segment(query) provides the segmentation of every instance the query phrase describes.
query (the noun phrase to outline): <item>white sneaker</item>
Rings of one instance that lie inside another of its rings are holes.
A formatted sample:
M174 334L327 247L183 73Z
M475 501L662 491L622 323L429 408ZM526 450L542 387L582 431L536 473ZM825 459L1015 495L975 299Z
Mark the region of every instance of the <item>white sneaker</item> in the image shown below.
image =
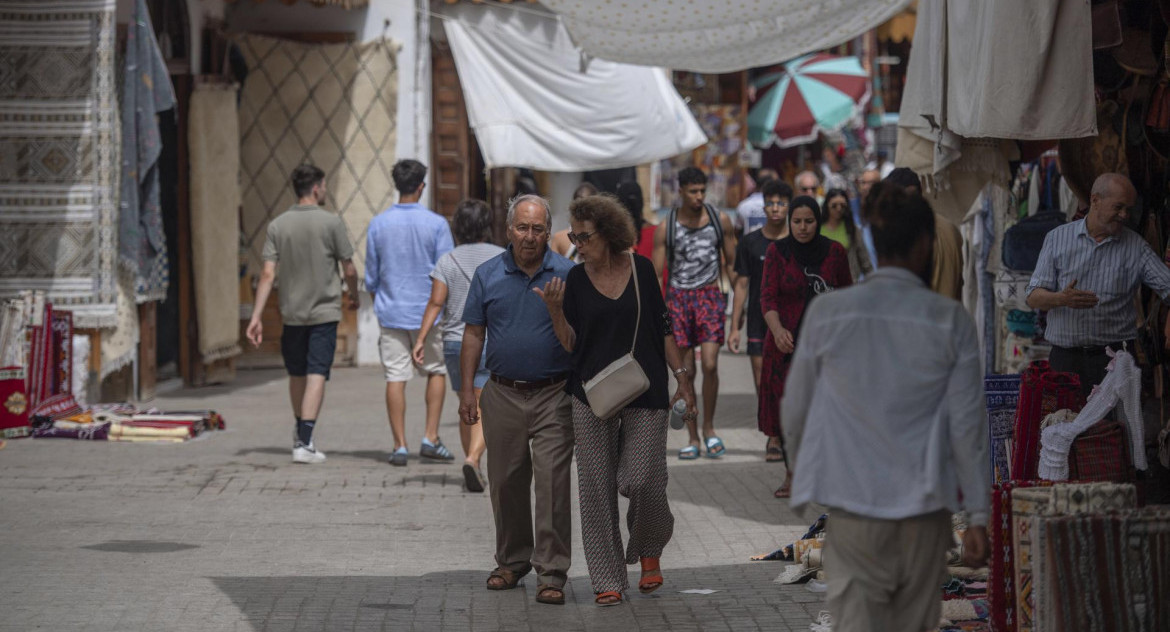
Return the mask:
M324 462L326 458L325 454L317 449L311 444L307 446L299 445L293 449L293 459L294 463L312 464Z
M820 611L817 616L816 620L809 627L810 632L831 632L832 628L832 618L829 612L825 611Z

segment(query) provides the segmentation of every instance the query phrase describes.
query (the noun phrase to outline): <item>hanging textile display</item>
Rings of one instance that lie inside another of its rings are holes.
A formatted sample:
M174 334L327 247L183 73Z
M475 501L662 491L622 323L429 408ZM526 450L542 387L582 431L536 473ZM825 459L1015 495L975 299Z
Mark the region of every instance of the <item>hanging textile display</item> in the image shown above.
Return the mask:
M91 344L90 337L83 335L73 335L72 340L72 374L71 391L77 401L83 405L88 402L88 385Z
M836 46L879 26L905 9L910 0L839 0L829 3L809 2L802 0L645 0L618 3L607 0L543 0L542 4L558 14L576 43L590 56L625 63L664 67L707 73L722 73L780 63L804 54Z
M707 140L664 70L597 59L584 64L568 32L551 13L542 15L535 9L512 11L463 3L441 9L445 29L467 106L469 123L475 134L486 168L511 166L565 172L627 167L667 158L689 151Z
M120 270L117 276L117 286L115 320L114 327L108 330L103 330L100 348L101 359L99 376L102 380L107 376L133 363L137 356L139 337L139 327L138 312L134 295L134 282L131 274L124 270Z
M1088 33L1091 29L1090 7L1087 3L1043 1L1025 3L997 0L973 3L944 0L920 4L900 114L895 164L913 169L922 177L924 189L936 211L958 223L968 214L980 190L989 182L1006 184L1010 178L1009 161L1019 157L1015 143L1003 139L1049 139L1094 136L1097 132L1092 74L1084 71L1092 66L1091 37L1067 37L1066 33ZM997 73L985 73L986 68L999 68Z
M122 265L135 274L135 302L165 300L169 281L169 272L160 198L160 183L157 163L162 151L162 140L157 117L161 113L173 109L176 101L166 64L158 47L145 0L136 0L127 35L127 44L121 106L122 150L121 196L119 210L119 253Z
M248 65L248 75L241 92L239 115L242 227L250 274L259 274L268 222L296 203L289 179L294 167L309 161L325 171L329 199L324 206L342 217L355 250L354 261L360 279L364 273L366 230L372 218L395 200L391 171L395 158L397 103L397 44L386 38L362 44L310 45L250 34L235 38Z
M106 327L114 321L116 246L117 112L114 59L115 41L115 0L46 0L39 2L0 0L0 23L5 31L0 41L0 59L4 60L0 84L0 297L11 297L29 289L45 291L51 302L74 313L78 327Z
M0 438L7 439L28 436L31 432L31 427L29 423L29 411L30 407L26 389L26 369L22 367L11 366L0 368Z
M1072 422L1055 424L1043 429L1041 436L1042 449L1040 454L1039 471L1040 477L1051 480L1063 480L1069 477L1070 449L1078 438L1114 410L1118 411L1125 424L1130 441L1126 454L1132 454L1132 463L1112 464L1129 468L1130 464L1140 470L1146 470L1148 466L1145 450L1144 433L1144 422L1141 410L1141 370L1136 364L1132 355L1125 351L1115 352L1107 351L1113 358L1108 367L1105 379L1094 389L1085 406Z
M1016 594L1016 631L1021 632L1054 632L1062 628L1051 628L1049 587L1052 575L1043 563L1048 558L1046 534L1039 521L1044 517L1097 513L1134 508L1136 504L1136 489L1130 484L1093 483L1089 484L1058 484L1050 487L1012 490L1013 542L1015 561L1014 571Z
M1047 542L1044 557L1037 562L1046 568L1049 574L1045 629L1063 632L1089 632L1099 630L1122 632L1152 632L1170 629L1170 564L1170 510L1163 506L1152 506L1139 510L1046 518L1038 520L1038 528Z
M198 82L191 97L188 123L191 131L189 135L192 253L200 356L205 364L240 354L238 267L240 190L239 185L239 135L237 105L237 89L236 85Z
M1041 421L1047 416L1061 409L1080 411L1084 404L1079 377L1074 373L1056 372L1051 369L1047 361L1036 361L1024 370L1021 377L1020 397L1015 422L1012 456L1012 477L1024 480L1037 479L1040 454Z

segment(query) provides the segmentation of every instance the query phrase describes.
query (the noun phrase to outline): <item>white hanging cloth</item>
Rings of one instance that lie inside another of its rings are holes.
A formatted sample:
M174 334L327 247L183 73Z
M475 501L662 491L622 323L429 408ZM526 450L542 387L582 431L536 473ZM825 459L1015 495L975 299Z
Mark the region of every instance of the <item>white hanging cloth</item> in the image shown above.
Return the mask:
M1113 357L1104 380L1094 389L1085 406L1073 421L1066 423L1056 423L1042 430L1041 437L1042 446L1038 473L1041 478L1047 480L1066 480L1068 476L1068 456L1072 443L1078 436L1103 419L1105 415L1117 406L1126 423L1134 466L1141 471L1148 468L1144 440L1144 423L1141 412L1140 394L1141 390L1141 373L1132 355L1125 351L1114 352L1110 349L1109 354Z
M511 166L551 171L573 172L632 166L677 156L707 142L707 138L663 70L582 57L556 16L530 7L475 6L463 3L442 8L441 13L467 106L470 125L474 131L487 168Z
M958 222L966 214L981 188L989 181L1005 184L1010 176L1008 161L1019 157L1009 139L1056 139L1094 136L1097 132L1092 66L1091 15L1089 2L990 0L934 0L918 4L917 23L900 112L896 164L914 169L923 179L924 191L930 195L936 211Z
M542 4L560 15L577 45L592 57L631 64L666 67L704 73L722 73L775 64L844 43L888 21L908 6L911 0L838 0L831 2L800 0L639 0L616 2L609 0L542 0Z

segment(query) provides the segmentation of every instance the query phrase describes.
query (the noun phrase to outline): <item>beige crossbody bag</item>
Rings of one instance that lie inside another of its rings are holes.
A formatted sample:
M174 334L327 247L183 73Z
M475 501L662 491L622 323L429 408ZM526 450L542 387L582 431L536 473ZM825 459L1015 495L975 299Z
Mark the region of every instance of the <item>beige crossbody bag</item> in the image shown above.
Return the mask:
M630 352L612 362L591 379L584 383L583 387L589 405L593 413L601 419L609 419L649 389L649 380L633 354L637 339L641 312L640 291L634 257L630 253L631 271L633 277L637 307L637 318Z

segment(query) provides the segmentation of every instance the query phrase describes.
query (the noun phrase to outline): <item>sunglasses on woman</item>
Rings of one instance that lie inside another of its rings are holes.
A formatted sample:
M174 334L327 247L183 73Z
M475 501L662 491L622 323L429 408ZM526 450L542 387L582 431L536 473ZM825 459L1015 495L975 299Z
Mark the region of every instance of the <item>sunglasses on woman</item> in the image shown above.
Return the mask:
M597 231L592 231L590 232L583 232L577 233L569 232L567 236L570 242L576 245L582 245L586 243L595 235Z

